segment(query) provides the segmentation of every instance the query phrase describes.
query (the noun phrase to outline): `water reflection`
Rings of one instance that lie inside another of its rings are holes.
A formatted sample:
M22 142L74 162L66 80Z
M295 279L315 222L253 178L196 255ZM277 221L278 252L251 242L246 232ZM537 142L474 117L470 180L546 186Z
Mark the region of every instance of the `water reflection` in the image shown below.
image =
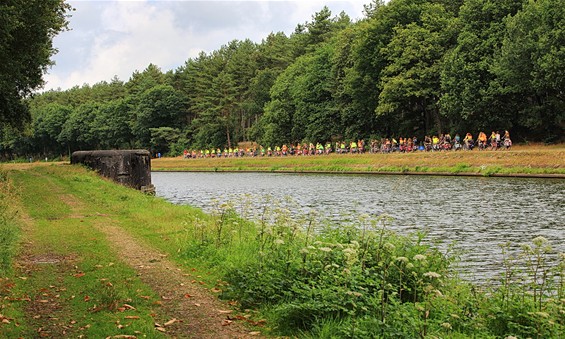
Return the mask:
M465 252L462 265L481 280L491 276L496 272L501 258L499 244L509 242L517 246L538 236L546 237L557 251L565 252L565 181L547 179L484 178L415 176L282 174L266 173L172 173L154 172L152 178L158 195L178 204L189 204L210 211L215 199L235 202L241 211L261 213L268 196L278 201L285 201L285 197L291 197L300 207L287 203L297 213L308 213L313 210L334 221L349 219L361 213L377 216L387 214L394 218L389 227L400 233L413 232L419 230L428 232L428 239L432 241L443 241L445 249L448 243L457 242L457 248Z

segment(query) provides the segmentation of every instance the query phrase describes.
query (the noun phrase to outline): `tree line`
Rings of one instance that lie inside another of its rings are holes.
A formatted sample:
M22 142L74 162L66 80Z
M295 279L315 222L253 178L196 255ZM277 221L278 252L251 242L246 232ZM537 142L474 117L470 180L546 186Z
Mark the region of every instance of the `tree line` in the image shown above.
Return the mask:
M364 17L355 22L344 12L334 16L326 6L313 15L311 21L298 24L292 34L271 33L259 43L235 40L210 53L202 53L175 70L164 72L151 63L144 71L135 71L127 82L116 78L91 85L77 86L68 90L51 90L24 100L32 118L23 128L5 123L0 131L0 154L5 157L27 154L55 156L83 149L145 148L165 154L181 154L184 148L232 147L243 141L255 141L267 146L288 143L378 138L385 136L416 136L420 139L429 134L499 130L510 130L515 141L562 142L565 132L565 0L392 0L388 1L374 0L365 6Z

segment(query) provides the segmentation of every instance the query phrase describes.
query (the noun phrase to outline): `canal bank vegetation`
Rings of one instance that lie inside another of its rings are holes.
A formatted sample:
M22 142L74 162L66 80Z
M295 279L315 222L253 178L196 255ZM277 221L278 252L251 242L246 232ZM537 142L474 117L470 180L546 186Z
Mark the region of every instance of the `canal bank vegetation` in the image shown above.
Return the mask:
M79 167L63 166L43 166L3 172L0 199L1 206L13 206L12 202L21 201L22 210L30 215L34 231L19 243L33 242L33 252L46 249L63 257L73 257L73 265L61 266L63 281L54 279L60 273L42 269L29 276L18 270L2 270L3 318L0 333L30 334L43 322L42 314L31 314L26 296L46 295L45 300L56 299L48 293L56 287L59 323L71 324L69 332L100 337L119 332L118 325L142 334L155 333L151 316L157 306L151 302L159 298L138 280L134 271L123 263L92 224L100 216L111 216L111 222L146 244L165 253L197 281L209 287L210 291L231 302L244 315L232 317L257 325L264 334L296 336L306 338L453 337L513 337L558 338L565 330L565 257L554 253L546 239L539 237L517 249L518 244L503 244L504 261L500 263L503 273L497 281L487 285L479 285L461 279L456 271L457 253L452 246L446 253L424 240L424 234L397 234L387 229L388 218L384 216L375 219L362 215L350 223L337 226L317 221L314 215L294 215L274 201L266 202L257 220L251 220L246 201L216 205L212 214L187 206L178 206L108 182ZM0 219L2 226L13 228L26 222L21 214L8 213L9 218ZM14 261L13 252L2 252L2 262ZM120 309L124 303L133 307L126 316ZM63 205L51 203L62 197L69 203ZM0 240L13 246L17 243L13 238ZM83 216L72 215L78 205ZM15 183L19 189L14 193L9 182ZM93 304L103 306L93 310Z
M548 175L565 176L565 145L544 146L545 145L521 145L505 151L470 151L426 152L381 154L350 154L340 155L336 154L312 156L255 157L209 158L184 159L180 157L172 158L161 158L152 160L152 169L159 171L223 171L304 172L361 173L382 173L466 175L481 175L485 176L502 175Z

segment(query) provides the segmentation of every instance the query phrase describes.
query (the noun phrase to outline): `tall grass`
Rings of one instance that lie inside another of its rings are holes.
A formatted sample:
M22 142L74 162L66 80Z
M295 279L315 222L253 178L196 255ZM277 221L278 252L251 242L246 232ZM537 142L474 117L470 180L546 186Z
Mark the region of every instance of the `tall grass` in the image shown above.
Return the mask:
M537 237L531 245L524 245L521 253L505 261L506 274L492 286L477 286L462 280L452 268L457 256L443 252L424 242L425 234L399 235L387 229L388 218L384 216L374 219L362 215L348 224L321 223L309 214L296 214L272 201L266 201L255 221L240 218L235 212L245 213L245 204L222 203L217 205L209 220L195 219L187 220L185 236L180 240L182 248L178 254L185 259L198 258L216 268L221 278L222 298L238 301L241 308L258 308L268 317L276 334L322 338L431 337L491 337L504 336L556 338L565 330L564 268L565 256L556 258L546 240Z
M15 189L9 180L6 172L0 169L0 276L4 276L10 269L11 264L18 236L19 230L16 220L16 216L18 212L14 204L15 198L14 200Z

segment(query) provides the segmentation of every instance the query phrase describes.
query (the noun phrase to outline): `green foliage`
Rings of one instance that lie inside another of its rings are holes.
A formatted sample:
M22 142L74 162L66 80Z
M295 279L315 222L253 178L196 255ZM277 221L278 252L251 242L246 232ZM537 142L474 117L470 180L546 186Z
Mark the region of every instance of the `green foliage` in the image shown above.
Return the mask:
M7 173L0 169L0 276L5 276L5 274L11 270L11 265L18 236L19 230L16 220L17 210L14 205L14 195L15 190L11 182L8 177Z
M563 75L565 71L565 10L562 1L558 0L526 1L523 9L514 16L506 20L506 32L496 66L495 71L500 78L501 86L501 92L511 97L516 104L514 106L521 126L532 130L532 134L547 142L557 141L564 135L565 105L562 90L565 86Z
M198 258L219 271L224 282L222 298L239 301L241 308L258 308L269 317L277 334L293 336L370 338L383 337L501 337L508 336L557 338L565 327L560 314L563 310L565 256L556 259L545 238L533 239L533 246L524 245L520 255L504 260L505 274L499 284L489 285L486 291L461 280L451 267L456 257L444 254L426 243L424 234L401 236L386 229L387 217L372 219L362 215L354 223L341 225L319 224L313 215L296 216L269 199L255 223L239 219L233 212L237 210L245 216L245 200L238 206L231 203L218 205L210 221L202 218L187 220L181 255L187 258Z
M63 2L52 0L27 6L20 0L10 0L3 13L7 27L0 34L0 62L0 83L5 100L0 100L0 120L25 121L27 105L31 112L30 125L18 127L16 132L3 125L0 143L3 158L12 158L33 155L54 156L84 148L151 148L151 129L178 128L179 137L160 141L159 147L177 154L185 148L236 147L239 142L255 141L267 145L307 141L322 142L338 139L350 140L372 136L417 136L421 141L425 135L441 133L476 133L481 130L510 130L517 140L559 142L564 134L563 72L565 11L561 0L410 0L372 1L365 6L366 17L354 22L343 12L333 16L327 6L313 14L310 22L299 23L291 35L272 32L260 43L244 40L232 40L217 50L187 60L183 66L165 74L153 63L142 71L135 71L126 83L115 79L62 91L49 91L22 102L18 99L40 84L40 71L27 78L33 83L17 94L8 79L22 70L9 55L22 55L14 46L19 39L32 33L33 29L24 30L16 24L21 15L31 22L46 14L48 19L41 28L52 26L51 37L66 26L64 14L68 7ZM51 41L40 33L29 43L19 45L42 50L36 61L45 67ZM40 7L41 11L27 13L32 6Z
M0 19L2 23L0 27L0 123L21 126L29 119L29 112L27 107L21 100L29 95L43 84L42 75L53 62L49 59L56 51L52 45L53 38L60 32L67 28L67 13L72 8L66 2L58 0L4 0L0 5Z

